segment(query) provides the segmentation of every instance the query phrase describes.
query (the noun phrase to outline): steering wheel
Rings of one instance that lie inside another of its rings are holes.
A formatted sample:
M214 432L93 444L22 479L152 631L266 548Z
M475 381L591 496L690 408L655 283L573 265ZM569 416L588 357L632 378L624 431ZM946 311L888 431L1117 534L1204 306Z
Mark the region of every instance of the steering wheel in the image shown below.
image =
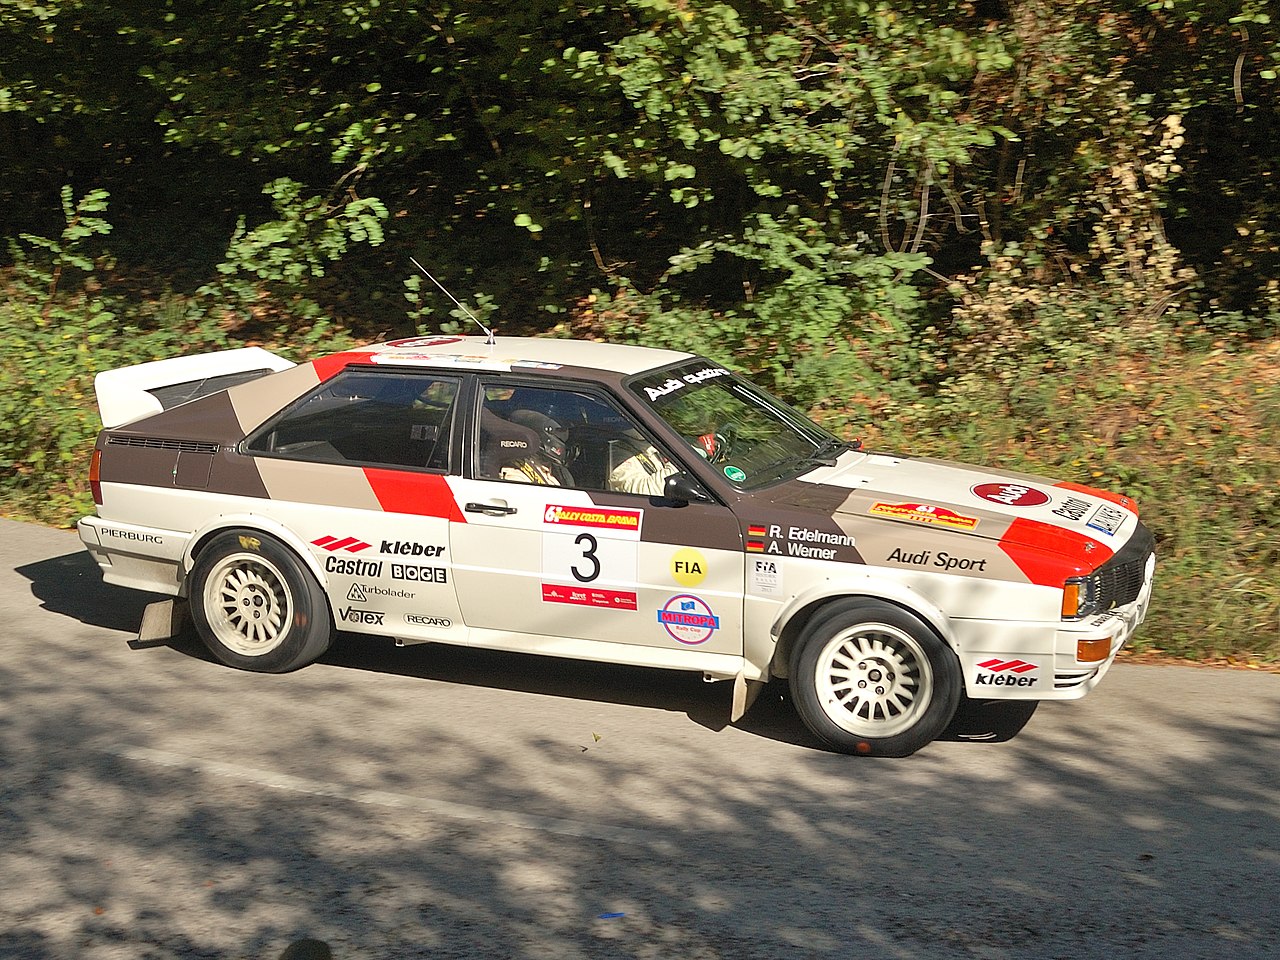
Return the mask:
M724 463L729 459L737 443L738 431L736 424L728 422L715 429L712 435L714 444L709 457L711 463Z

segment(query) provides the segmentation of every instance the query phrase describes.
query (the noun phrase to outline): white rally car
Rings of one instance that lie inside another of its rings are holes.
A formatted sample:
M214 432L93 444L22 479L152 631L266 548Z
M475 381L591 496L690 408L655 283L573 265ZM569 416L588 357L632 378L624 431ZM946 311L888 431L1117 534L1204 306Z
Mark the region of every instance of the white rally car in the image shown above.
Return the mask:
M380 344L295 365L257 347L167 360L103 373L95 383L104 426L89 471L97 514L80 520L79 533L109 582L170 595L188 606L198 634L219 661L248 670L282 673L312 662L328 648L336 631L691 671L735 683L734 719L770 677L787 677L799 715L834 750L905 756L945 730L962 701L1078 699L1098 683L1146 613L1154 570L1153 540L1128 498L1079 485L902 455L870 453L831 434L714 361L669 350L547 339L420 337Z

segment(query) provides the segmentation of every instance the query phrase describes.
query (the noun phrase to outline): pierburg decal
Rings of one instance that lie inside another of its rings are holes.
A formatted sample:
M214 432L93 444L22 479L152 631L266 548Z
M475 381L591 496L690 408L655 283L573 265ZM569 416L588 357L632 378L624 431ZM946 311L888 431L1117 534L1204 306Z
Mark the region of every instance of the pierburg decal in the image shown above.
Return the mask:
M118 529L104 526L100 528L101 534L106 537L144 543L163 544L164 540L162 536L150 533L143 533L135 531Z
M544 511L543 523L550 524L575 526L609 530L639 537L643 515L643 510L622 508L587 506L582 507L557 504L547 504Z
M995 658L976 664L981 669L975 678L975 685L1031 687L1038 683L1039 678L1028 674L1039 669L1039 665L1018 659L1006 660Z
M672 638L683 644L690 645L698 645L707 641L719 627L719 619L701 598L686 594L671 597L657 613L657 618Z
M357 538L348 536L344 537L324 536L310 542L315 546L330 552L342 551L354 553L369 549L372 545Z
M868 509L869 514L905 521L962 530L972 530L980 524L978 518L965 516L943 507L921 503L890 503L878 502Z
M1032 507L1049 503L1051 499L1049 495L1033 487L1014 482L989 482L971 486L971 493L981 499L1011 507Z
M629 591L621 591L588 587L547 584L543 583L542 588L542 601L585 606L597 608L634 611L638 609L637 593Z

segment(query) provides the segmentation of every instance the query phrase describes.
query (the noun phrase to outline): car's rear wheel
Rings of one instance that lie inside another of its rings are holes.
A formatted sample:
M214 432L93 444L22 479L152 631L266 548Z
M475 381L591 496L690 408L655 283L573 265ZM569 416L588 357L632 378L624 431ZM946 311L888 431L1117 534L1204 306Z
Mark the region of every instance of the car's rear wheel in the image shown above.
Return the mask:
M791 654L790 673L792 696L801 719L822 741L842 752L883 756L907 756L933 740L947 727L961 698L962 680L956 656L927 624L905 609L879 600L853 598L833 603L816 614L800 636Z
M281 673L306 665L325 653L333 637L333 621L323 589L295 553L278 540L263 533L235 529L218 535L201 551L191 572L190 606L197 633L213 655L226 665L257 672Z

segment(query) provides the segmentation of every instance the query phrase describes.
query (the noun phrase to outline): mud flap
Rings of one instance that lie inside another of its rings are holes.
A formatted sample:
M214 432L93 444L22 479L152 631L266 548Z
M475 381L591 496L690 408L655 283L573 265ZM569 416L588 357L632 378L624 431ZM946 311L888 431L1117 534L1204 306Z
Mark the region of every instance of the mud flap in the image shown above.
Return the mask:
M747 680L741 672L734 677L731 716L730 723L736 723L748 710L765 686L765 682L756 680Z
M183 598L172 598L161 601L153 602L145 608L136 643L140 646L164 642L178 635L187 620L189 610L187 600Z

